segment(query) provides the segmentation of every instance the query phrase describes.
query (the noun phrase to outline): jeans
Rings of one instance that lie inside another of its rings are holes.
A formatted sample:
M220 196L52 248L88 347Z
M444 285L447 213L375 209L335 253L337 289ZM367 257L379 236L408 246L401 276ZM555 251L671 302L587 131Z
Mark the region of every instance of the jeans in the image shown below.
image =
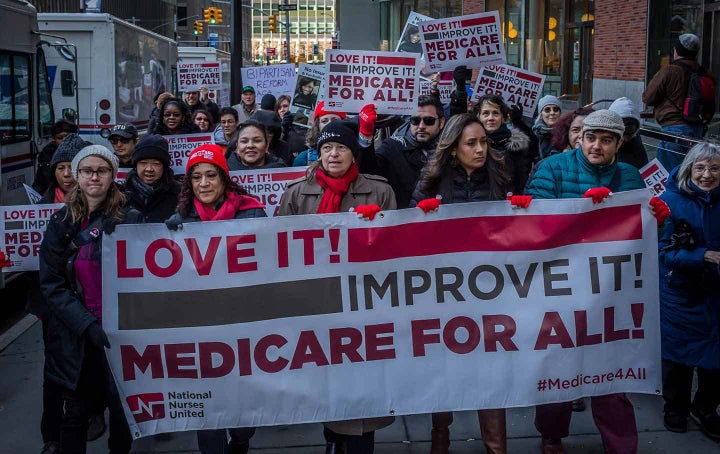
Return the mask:
M663 397L665 401L664 412L668 414L687 417L691 409L699 412L704 415L715 413L720 401L720 370L697 368L698 380L698 388L692 401L691 395L694 367L662 359L663 383Z
M248 452L250 438L255 434L255 428L233 428L229 429L217 429L201 430L197 431L197 441L199 450L203 454L243 454ZM228 444L227 435L228 431L230 435L230 441Z
M610 394L608 395L591 397L592 416L600 434L603 442L605 452L615 454L627 454L636 453L638 448L638 437L633 405L624 394ZM569 433L569 429L572 412L572 402L557 403L540 405L536 406L535 426L544 438L559 439L566 437Z
M669 172L681 163L685 155L692 146L688 141L681 144L672 143L672 142L661 141L658 146L657 154L657 158ZM673 125L663 126L662 131L678 135L683 135L699 139L703 137L703 125L694 126L682 123Z

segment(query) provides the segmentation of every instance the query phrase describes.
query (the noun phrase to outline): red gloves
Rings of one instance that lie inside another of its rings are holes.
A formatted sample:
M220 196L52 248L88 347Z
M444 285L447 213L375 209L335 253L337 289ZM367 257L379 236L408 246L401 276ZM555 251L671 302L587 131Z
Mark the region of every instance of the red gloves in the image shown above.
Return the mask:
M512 206L520 208L528 208L532 200L532 196L526 195L508 195L505 200L509 200Z
M584 193L583 198L592 198L593 203L596 204L601 203L605 199L611 194L611 190L605 187L599 187L595 188L590 188Z
M377 117L377 113L374 104L371 103L364 106L358 115L359 121L359 131L361 135L366 136L373 136L375 129L375 124Z
M367 220L374 220L377 213L381 211L381 207L375 204L371 204L369 205L360 205L355 207L353 211L363 218Z
M437 210L441 203L441 199L437 198L430 198L422 200L417 203L416 207L422 209L426 213Z
M3 267L8 267L12 266L12 261L6 258L5 254L1 249L0 251L0 269L5 268Z
M652 197L649 203L653 216L656 218L658 227L662 226L671 213L669 208L667 204L662 200L657 197Z

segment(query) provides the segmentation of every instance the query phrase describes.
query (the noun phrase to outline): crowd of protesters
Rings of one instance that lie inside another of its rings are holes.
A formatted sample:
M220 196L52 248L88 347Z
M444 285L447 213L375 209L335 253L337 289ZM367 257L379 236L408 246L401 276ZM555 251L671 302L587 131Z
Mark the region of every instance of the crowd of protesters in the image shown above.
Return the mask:
M280 203L279 216L352 211L371 221L379 211L416 207L427 213L447 204L500 200L525 209L536 199L589 198L599 204L612 193L646 187L637 170L649 161L638 134L640 115L629 98L619 98L607 109L578 108L564 113L557 97L549 95L540 98L536 120L526 124L519 106L510 106L499 95L485 95L471 105L465 86L469 71L461 66L454 71L455 88L449 105L442 105L437 88L419 98L414 115L394 120L399 125L383 139L378 132L388 119L378 116L372 103L355 116L327 109L322 101L316 103L309 128L300 127L288 96L265 96L257 106L253 86L243 87L241 104L223 107L200 99L200 92L187 92L182 99L166 92L157 96L149 131L141 139L133 124L116 124L108 139L111 148L82 142L73 124L61 121L52 128L53 141L42 151L35 187L45 195L42 203L65 203L51 218L40 250L40 290L33 295L33 312L42 318L46 354L42 431L45 453L84 453L86 440L99 436L91 425L109 407L110 452L129 453L131 438L103 351L110 344L102 328L101 237L121 223L162 223L175 230L183 223L265 217L262 203L230 180L228 172L308 165L306 176L289 183ZM711 439L720 438L720 313L720 146L705 141L675 156L665 194L648 205L661 227L659 283L662 331L662 361L666 428L684 433L690 416ZM592 414L607 453L637 453L638 438L633 405L623 393L591 397ZM324 433L329 453L373 453L375 431L393 423L391 417L325 423ZM534 424L542 436L542 453L561 453L573 410L583 411L584 401L538 405ZM197 438L201 453L247 452L254 427L198 431ZM184 178L173 174L165 135L211 132L215 143L199 146L189 157ZM479 426L488 453L507 453L505 409L478 409ZM655 108L663 128L673 132L672 92L663 91L661 77L676 83L684 69L677 67L654 79L643 98ZM432 414L432 454L449 452L451 412ZM676 44L676 59L690 61L697 52L697 37L682 35ZM119 167L131 168L122 186L114 182ZM693 373L697 368L698 390L691 400Z

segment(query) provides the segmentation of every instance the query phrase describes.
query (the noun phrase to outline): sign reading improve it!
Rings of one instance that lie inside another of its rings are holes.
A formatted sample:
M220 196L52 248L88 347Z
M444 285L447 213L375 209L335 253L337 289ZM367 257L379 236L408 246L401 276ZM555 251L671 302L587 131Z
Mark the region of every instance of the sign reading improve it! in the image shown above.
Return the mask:
M202 133L163 136L168 143L170 156L170 166L176 175L181 175L185 174L185 169L189 156L193 149L199 146L210 143L215 143L212 132Z
M327 64L327 86L323 87L323 96L328 110L348 112L359 112L365 104L373 103L379 114L398 114L402 115L414 113L417 107L416 102L419 90L420 59L418 54L334 49L326 51Z
M221 62L187 63L179 62L177 67L178 75L178 88L180 92L191 91L199 91L202 87L212 90L219 90L223 88L222 83Z
M430 71L451 71L458 66L464 65L470 68L477 68L490 64L506 64L506 55L503 43L499 16L497 10L489 13L482 13L450 18L427 21L419 23L426 67Z
M507 65L490 65L482 68L478 76L474 90L472 101L476 102L482 95L493 94L502 96L505 102L511 106L520 105L523 110L523 115L532 118L542 93L545 77L546 76Z

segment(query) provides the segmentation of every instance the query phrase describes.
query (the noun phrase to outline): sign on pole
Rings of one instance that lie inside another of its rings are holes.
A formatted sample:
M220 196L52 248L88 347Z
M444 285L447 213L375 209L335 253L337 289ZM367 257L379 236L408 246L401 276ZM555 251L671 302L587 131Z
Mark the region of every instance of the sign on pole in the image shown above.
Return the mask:
M417 108L416 102L419 93L420 55L411 53L403 54L392 52L331 49L326 52L327 79L328 83L323 92L327 109L348 112L359 112L365 104L373 103L380 114L412 114Z
M472 101L476 101L482 96L488 94L494 94L502 96L507 105L512 106L521 105L524 116L532 118L542 93L545 77L544 75L507 65L489 65L480 69L474 90Z
M640 173L647 187L654 196L659 196L665 192L667 179L669 175L668 171L664 167L657 158L655 158L639 170Z
M424 21L419 23L426 67L430 72L443 71L451 71L458 66L464 65L470 68L477 68L490 64L502 64L506 63L505 49L503 44L500 19L497 11L482 13L443 19Z
M178 82L178 88L180 92L193 91L198 91L204 87L210 90L219 90L223 88L222 79L221 62L208 62L196 63L178 62L177 66Z

